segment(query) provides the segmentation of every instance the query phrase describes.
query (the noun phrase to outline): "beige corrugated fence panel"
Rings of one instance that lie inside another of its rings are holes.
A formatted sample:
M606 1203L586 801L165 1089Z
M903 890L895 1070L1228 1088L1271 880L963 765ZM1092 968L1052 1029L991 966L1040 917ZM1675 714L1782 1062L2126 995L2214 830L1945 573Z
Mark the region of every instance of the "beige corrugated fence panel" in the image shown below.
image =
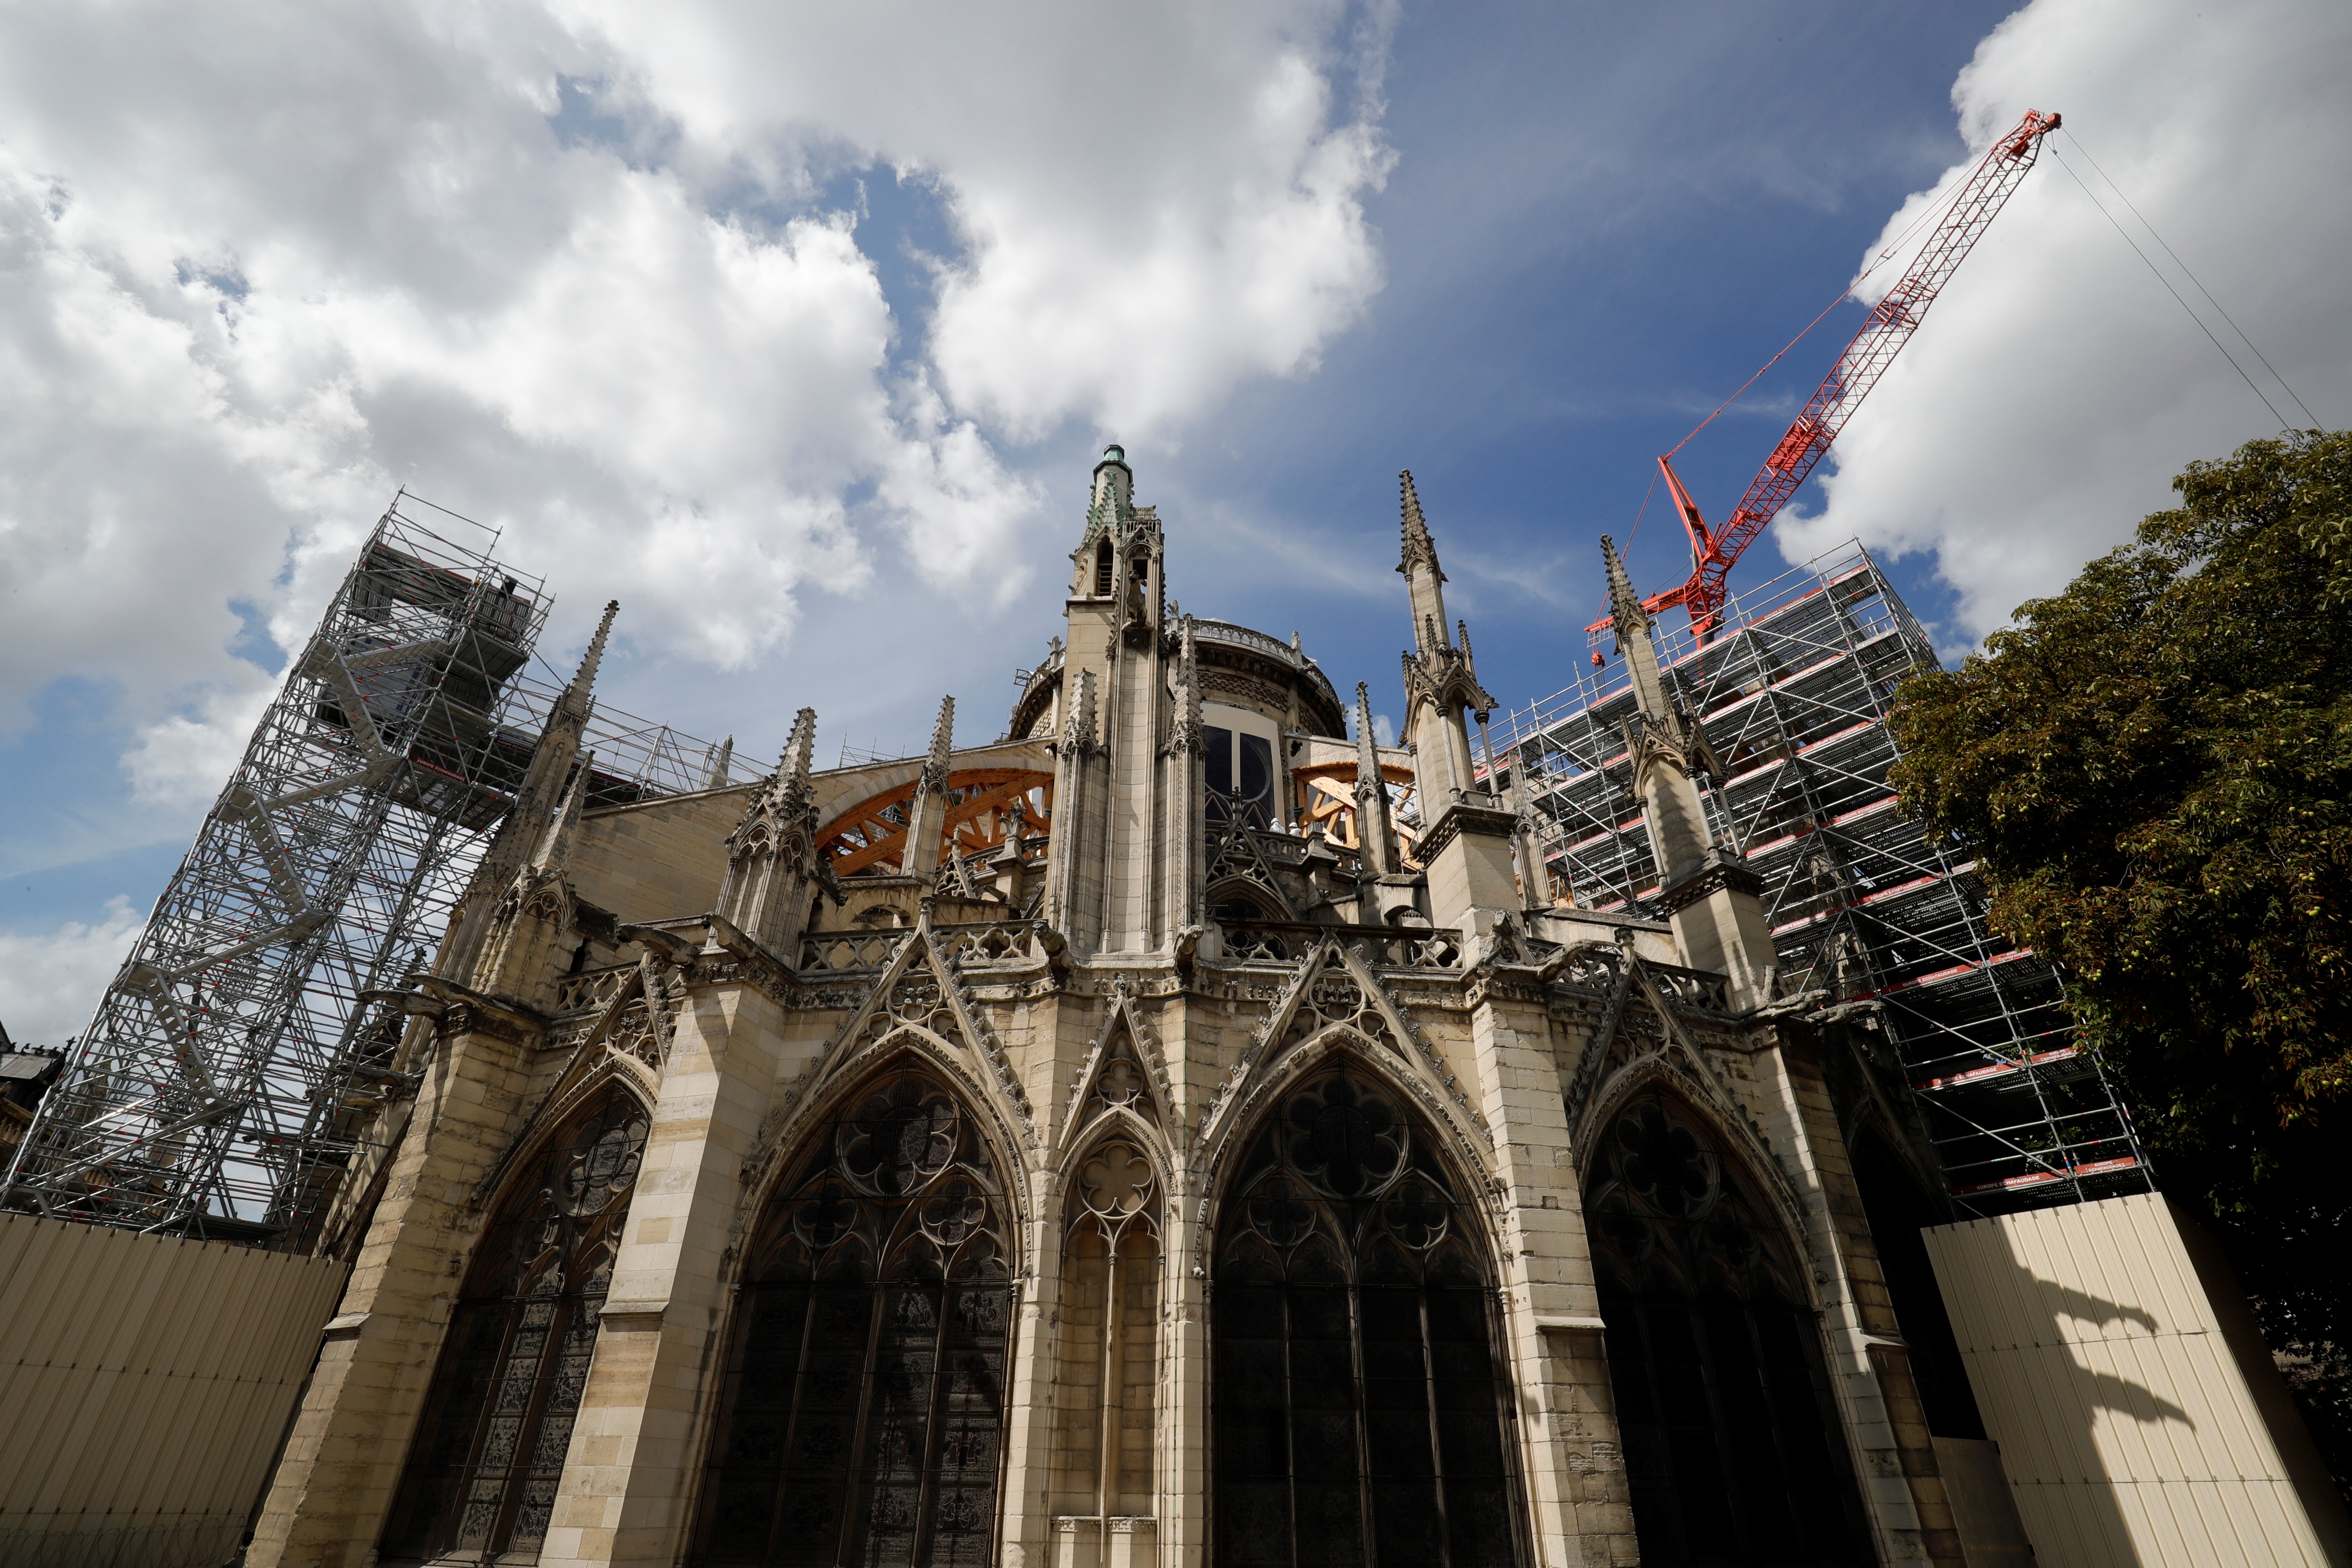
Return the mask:
M2275 1382L2277 1373L2247 1330L2242 1300L2209 1247L2156 1194L2144 1194L1927 1229L1924 1234L1974 1389L2041 1568L2203 1568L2215 1563L2316 1568L2347 1563L2347 1531L2340 1504Z
M0 1214L0 1563L159 1568L217 1562L238 1540L345 1283L345 1264Z

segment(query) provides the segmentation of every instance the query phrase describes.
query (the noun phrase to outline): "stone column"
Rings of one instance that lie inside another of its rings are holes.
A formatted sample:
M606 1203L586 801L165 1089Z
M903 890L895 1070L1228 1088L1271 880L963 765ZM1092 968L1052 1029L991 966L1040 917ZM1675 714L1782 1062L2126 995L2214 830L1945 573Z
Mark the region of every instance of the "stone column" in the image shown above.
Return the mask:
M1550 1021L1540 987L1528 973L1505 971L1472 986L1470 1026L1475 1071L1475 1098L1494 1135L1493 1172L1503 1188L1503 1234L1496 1238L1502 1260L1507 1362L1518 1396L1517 1431L1538 1568L1633 1561L1633 1526L1602 1347L1602 1329Z
M425 1070L417 1101L341 1304L324 1342L244 1561L253 1568L344 1568L371 1563L464 1276L488 1213L481 1190L521 1134L533 1047L542 1037L543 1020L442 982L434 983L440 998L458 997L440 1020L439 1047Z
M1031 1213L1028 1238L1032 1267L1018 1282L1008 1368L1007 1407L1003 1438L1005 1458L999 1500L1000 1556L1006 1568L1044 1568L1055 1560L1051 1537L1052 1446L1056 1421L1060 1353L1059 1321L1062 1289L1062 1255L1055 1223L1052 1184L1046 1172L1024 1170L1017 1174L1028 1184Z
M1171 1207L1178 1216L1164 1243L1160 1392L1165 1404L1157 1424L1161 1446L1156 1478L1160 1515L1156 1530L1157 1561L1164 1568L1198 1568L1210 1560L1210 1512L1209 1429L1212 1417L1209 1365L1211 1355L1209 1280L1193 1270L1200 1196L1181 1194Z
M591 1372L572 1433L551 1523L541 1554L541 1567L627 1564L666 1568L684 1552L695 1466L716 1390L716 1338L725 1331L733 1283L729 1250L743 1191L741 1174L780 1079L797 1072L818 1049L819 1040L786 1041L783 1009L754 984L738 981L690 984L653 1118Z
M1781 1030L1776 1045L1751 1058L1758 1121L1797 1190L1805 1222L1803 1243L1820 1288L1832 1380L1873 1533L1883 1563L1927 1563L1961 1568L1965 1560L1909 1368L1826 1084L1810 1046Z

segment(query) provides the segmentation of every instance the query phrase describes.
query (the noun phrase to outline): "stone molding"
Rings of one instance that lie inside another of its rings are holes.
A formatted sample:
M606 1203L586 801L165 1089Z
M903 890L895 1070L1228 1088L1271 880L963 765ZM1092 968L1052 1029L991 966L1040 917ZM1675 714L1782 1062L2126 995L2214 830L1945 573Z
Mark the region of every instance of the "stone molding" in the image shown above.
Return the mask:
M1507 839L1515 835L1518 819L1514 813L1456 802L1449 806L1422 838L1416 853L1425 867L1458 836L1465 833Z
M1670 916L1721 889L1760 896L1765 879L1741 862L1724 858L1711 858L1707 865L1660 893L1658 902Z

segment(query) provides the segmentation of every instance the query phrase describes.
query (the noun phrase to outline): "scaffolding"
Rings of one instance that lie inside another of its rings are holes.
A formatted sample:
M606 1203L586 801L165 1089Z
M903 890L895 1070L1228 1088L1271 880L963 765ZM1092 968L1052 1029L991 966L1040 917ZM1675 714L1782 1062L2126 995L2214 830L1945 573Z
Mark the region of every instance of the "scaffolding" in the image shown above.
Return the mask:
M114 1226L301 1250L401 1077L391 1065L401 1020L394 989L428 961L493 829L510 805L563 680L532 658L551 603L542 583L499 563L495 533L403 492L376 525L252 738L16 1152L1 1191L6 1206ZM728 782L726 754L674 731L604 709L590 721L590 805L607 805Z
M2052 965L1990 930L1983 884L1964 845L1934 841L1900 807L1888 772L1901 755L1887 720L1894 688L1912 673L1937 666L1932 644L1867 552L1855 542L1730 600L1713 641L1660 624L1655 638L1671 700L1698 719L1727 776L1702 790L1710 830L1760 874L1785 993L1811 992L1885 1030L1958 1206L1978 1215L2148 1190L2149 1172L2106 1074L2075 1042ZM1507 716L1502 767L1524 769L1555 882L1588 908L1660 917L1657 861L1631 776L1625 727L1634 704L1624 663L1604 659L1573 686ZM1613 638L1603 629L1591 637L1597 656Z

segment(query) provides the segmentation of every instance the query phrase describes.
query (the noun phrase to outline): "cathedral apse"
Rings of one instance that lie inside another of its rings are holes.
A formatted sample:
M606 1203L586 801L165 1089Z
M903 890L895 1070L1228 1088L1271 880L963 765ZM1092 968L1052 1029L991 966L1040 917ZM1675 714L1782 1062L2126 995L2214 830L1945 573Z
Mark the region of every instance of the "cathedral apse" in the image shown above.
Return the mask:
M1166 588L1171 531L1114 447L1095 468L1063 603L1000 732L974 739L950 699L919 754L816 767L817 692L757 781L600 805L562 784L579 761L577 730L541 740L541 818L509 823L499 885L478 884L406 1004L410 1091L343 1226L359 1238L352 1280L289 1440L247 1561L259 1564L1015 1565L1047 1568L1363 1563L1478 1568L1640 1562L1961 1563L1930 1435L1842 1138L1877 1069L1778 991L1751 879L1706 843L1663 842L1663 917L1579 907L1545 863L1545 825L1477 736L1491 707L1411 476L1399 488L1402 734L1377 742L1368 681L1341 689L1299 642L1177 608ZM1689 827L1699 759L1659 693L1623 761L1628 793L1666 839ZM1649 630L1621 606L1620 636L1637 664Z

